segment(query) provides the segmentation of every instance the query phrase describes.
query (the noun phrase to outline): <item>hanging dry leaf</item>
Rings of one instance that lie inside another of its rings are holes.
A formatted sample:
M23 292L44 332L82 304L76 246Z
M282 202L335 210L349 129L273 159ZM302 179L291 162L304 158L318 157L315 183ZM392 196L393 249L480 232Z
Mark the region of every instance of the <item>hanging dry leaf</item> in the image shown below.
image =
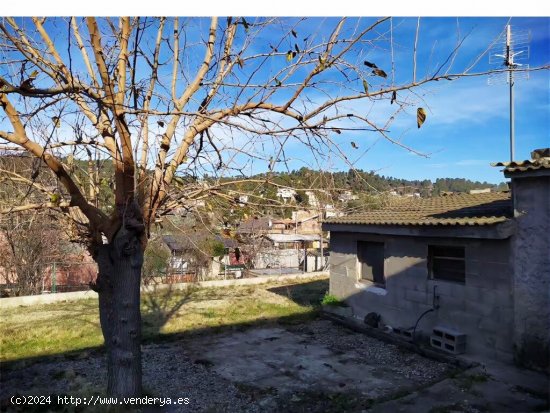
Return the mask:
M157 123L160 127L164 127L165 126L165 122L163 121L157 121Z
M424 109L422 108L418 108L417 111L417 125L419 129L425 121L426 119L426 113Z
M293 56L293 52L290 50L289 50L286 55L286 59L288 63L289 62L292 60Z
M390 103L392 104L396 101L397 95L395 90L392 92L391 101Z
M377 65L371 62L365 60L364 62L364 66L365 65L370 68L377 68Z
M291 29L291 33L294 38L297 38L297 34L296 31L292 30Z
M35 79L38 75L40 73L36 70L35 70L30 74L29 78L31 79Z
M369 94L368 87L368 82L365 80L364 79L362 83L363 83L364 90L367 95Z
M23 81L20 86L20 89L29 89L33 87L33 80L34 79L30 78Z
M318 57L320 70L324 70L325 68L326 60L319 55Z
M358 145L354 142L352 140L351 145L354 149L358 149Z
M55 128L59 128L60 126L60 118L56 116L55 116L51 118Z
M383 70L376 68L374 69L373 69L372 73L378 76L385 78L387 78L387 75Z

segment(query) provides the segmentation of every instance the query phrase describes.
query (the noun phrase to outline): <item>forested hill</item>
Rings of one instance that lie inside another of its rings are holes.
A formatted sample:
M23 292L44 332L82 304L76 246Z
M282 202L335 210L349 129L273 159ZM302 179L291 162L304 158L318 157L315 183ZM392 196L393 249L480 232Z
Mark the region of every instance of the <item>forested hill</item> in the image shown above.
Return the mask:
M268 178L275 183L292 187L304 189L324 189L330 191L336 191L349 190L355 193L365 192L370 193L395 191L400 194L420 193L424 197L439 195L443 192L468 192L474 189L490 188L494 191L500 191L508 189L506 183L493 184L485 182L473 181L462 178L437 178L434 183L430 180L410 180L384 176L361 170L350 170L346 172L325 172L315 171L304 167L290 172L276 173L255 175L251 179L264 179Z

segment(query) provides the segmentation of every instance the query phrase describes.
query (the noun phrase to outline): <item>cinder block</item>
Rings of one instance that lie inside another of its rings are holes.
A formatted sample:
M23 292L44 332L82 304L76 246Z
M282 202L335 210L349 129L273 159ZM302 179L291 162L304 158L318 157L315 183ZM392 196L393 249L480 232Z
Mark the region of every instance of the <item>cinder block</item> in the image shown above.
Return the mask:
M430 344L431 346L452 354L461 354L465 352L466 348L466 335L461 332L445 327L441 326L437 326L433 328L433 333L430 339Z
M466 340L466 335L456 330L445 327L439 326L433 327L433 336L438 337L447 342L452 343L464 343Z
M450 343L436 336L430 336L430 345L435 348L439 349L452 354L461 354L465 352L466 346L466 342L460 343Z

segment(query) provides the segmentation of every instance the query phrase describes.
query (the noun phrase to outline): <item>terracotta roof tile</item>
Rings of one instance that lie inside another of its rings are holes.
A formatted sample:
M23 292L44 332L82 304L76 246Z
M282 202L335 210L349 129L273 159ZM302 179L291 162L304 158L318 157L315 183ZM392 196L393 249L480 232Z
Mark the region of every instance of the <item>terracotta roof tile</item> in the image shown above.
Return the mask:
M456 194L431 198L399 200L396 204L380 210L376 210L340 217L331 218L323 221L328 224L352 224L375 225L443 225L447 226L462 225L491 225L505 221L512 216L512 206L509 192L497 192L495 193L467 194Z
M546 169L550 169L550 148L544 148L540 149L537 149L531 152L532 159L523 161L501 162L490 164L493 166L501 166L505 167L504 172L522 172L531 170Z
M505 167L504 171L509 172L521 172L529 170L550 169L550 158L546 157L541 159L507 162L501 162L490 164L493 166L501 166Z

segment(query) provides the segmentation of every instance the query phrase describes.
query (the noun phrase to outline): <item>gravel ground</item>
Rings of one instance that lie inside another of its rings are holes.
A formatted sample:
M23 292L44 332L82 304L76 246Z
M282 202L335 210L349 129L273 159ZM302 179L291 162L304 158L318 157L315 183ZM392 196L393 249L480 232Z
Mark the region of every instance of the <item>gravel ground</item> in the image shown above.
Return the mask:
M417 384L424 384L440 377L452 369L448 364L436 361L393 345L354 331L326 320L317 320L310 323L293 327L291 330L311 337L317 342L336 352L344 352L350 354L350 361L354 358L364 363L379 365L396 373L401 377L408 379Z
M323 411L327 408L326 403L341 403L338 399L328 399L324 397L334 389L329 389L321 398L298 392L292 396L277 393L277 389L259 389L226 379L215 373L208 361L190 357L186 340L200 340L208 345L209 337L203 337L143 346L144 387L147 394L159 397L185 397L190 399L189 405L142 411L195 412L230 412ZM451 368L446 364L427 359L417 354L405 351L397 347L349 330L325 320L317 320L304 324L284 327L304 340L317 343L338 354L346 353L347 359L351 364L354 360L378 366L386 372L394 372L397 377L406 378L411 385L419 386L433 382L444 376ZM4 370L0 377L0 398L2 410L12 410L9 399L14 394L66 395L83 396L101 392L104 381L105 366L102 354L84 352L73 358L60 357ZM302 408L307 403L308 409Z

